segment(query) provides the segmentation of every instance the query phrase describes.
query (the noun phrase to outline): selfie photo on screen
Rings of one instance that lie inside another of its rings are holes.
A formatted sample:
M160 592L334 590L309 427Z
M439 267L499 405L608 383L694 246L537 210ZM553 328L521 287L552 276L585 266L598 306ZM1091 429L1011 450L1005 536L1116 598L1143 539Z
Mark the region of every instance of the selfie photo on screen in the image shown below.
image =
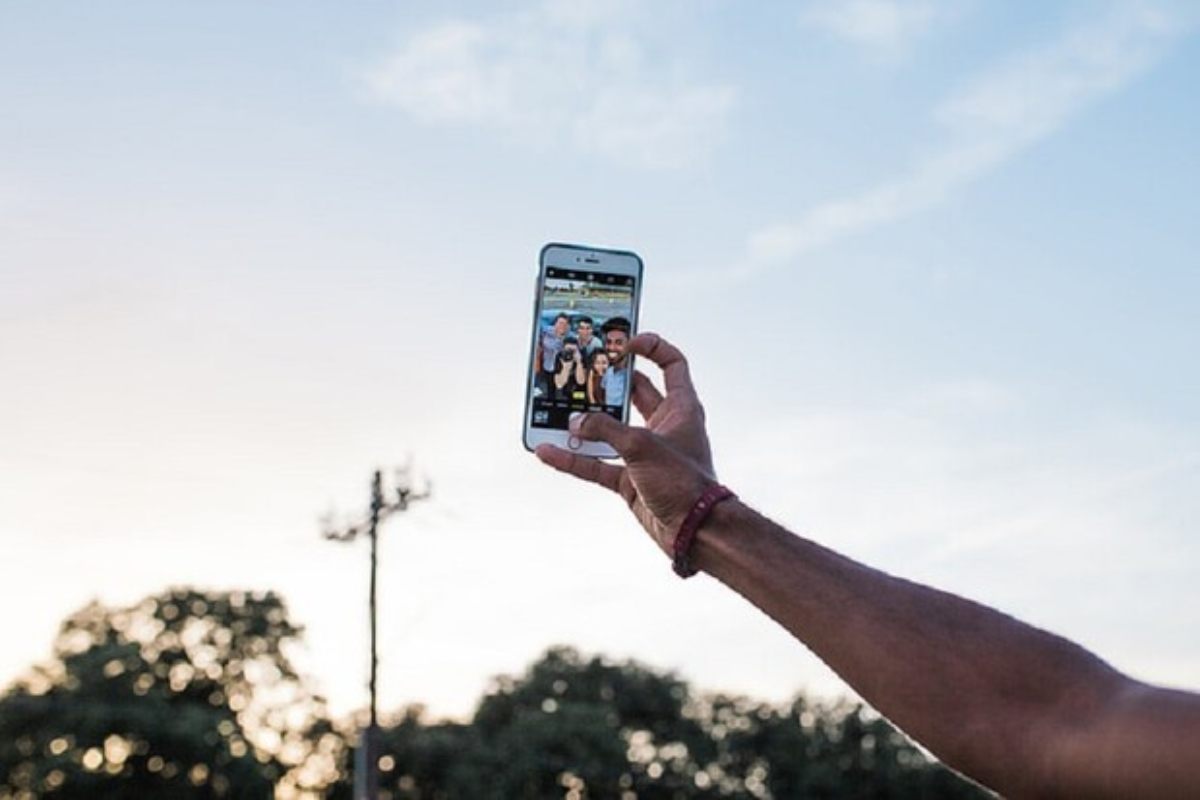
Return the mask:
M571 413L586 411L605 411L621 419L630 383L629 361L624 349L631 336L635 286L633 277L575 270L548 268L542 287L536 337L531 396L533 408L531 424L535 427L565 430Z

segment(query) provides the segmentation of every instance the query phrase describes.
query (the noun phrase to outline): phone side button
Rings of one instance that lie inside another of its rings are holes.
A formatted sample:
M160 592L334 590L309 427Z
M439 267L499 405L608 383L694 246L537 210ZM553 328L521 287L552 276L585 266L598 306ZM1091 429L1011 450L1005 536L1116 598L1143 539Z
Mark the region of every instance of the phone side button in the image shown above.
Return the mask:
M574 450L579 450L582 445L582 441L579 437L575 435L571 435L568 439L567 444L569 449Z

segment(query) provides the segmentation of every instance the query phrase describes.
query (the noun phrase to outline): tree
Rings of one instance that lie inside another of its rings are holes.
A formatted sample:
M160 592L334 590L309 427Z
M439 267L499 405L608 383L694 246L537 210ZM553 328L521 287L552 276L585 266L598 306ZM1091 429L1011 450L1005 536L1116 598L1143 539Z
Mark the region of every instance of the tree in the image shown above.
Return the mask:
M382 787L398 800L428 800L432 798L469 798L481 800L558 797L620 797L624 791L636 791L639 798L673 797L672 790L686 783L681 776L655 776L656 766L628 758L631 742L656 741L688 753L689 748L703 749L709 740L699 725L681 713L689 692L686 684L669 673L658 673L634 662L610 663L599 657L585 658L571 648L552 648L521 677L499 676L480 702L471 723L425 723L419 709L409 709L398 723L384 729L382 748ZM348 785L342 785L330 797L348 797Z
M638 756L649 746L666 748L671 752L689 754L704 753L711 745L699 724L684 713L690 695L687 684L670 673L654 671L635 662L611 663L597 656L586 658L570 647L549 649L521 678L500 677L480 703L473 721L488 756L498 769L497 797L557 797L586 789L591 796L619 796L622 791L635 791L639 798L670 797L673 790L691 782L682 759L669 759L658 766Z
M66 619L56 639L53 660L32 670L0 699L0 797L123 798L270 798L278 784L284 795L313 791L329 781L342 743L329 724L321 699L311 693L292 667L286 650L303 632L289 621L283 601L274 593L208 592L177 588L117 610L94 602Z
M780 707L739 698L712 697L706 724L722 742L722 757L717 766L723 772L737 776L749 796L783 798L869 798L881 800L908 798L982 798L991 796L925 756L911 741L881 717L873 715L862 704L839 703L827 706L815 705L802 696Z
M330 722L323 702L294 670L287 652L302 637L278 595L175 589L122 609L92 603L63 622L50 662L33 669L0 698L0 800L36 798L229 798L350 797L353 748ZM643 800L789 798L981 798L988 795L929 759L893 727L858 704L818 705L801 696L782 706L744 697L696 692L679 676L631 661L612 661L559 646L546 652L521 675L496 677L468 722L428 721L420 707L408 707L383 730L380 760L382 788L392 800L523 800L527 798L639 798Z
M642 800L730 798L983 798L989 795L928 758L884 720L868 713L860 704L813 705L801 696L782 707L744 697L696 693L674 673L657 671L633 661L613 662L563 647L550 649L520 677L500 676L480 702L471 723L425 723L419 709L409 709L398 723L385 729L382 749L383 787L397 800L548 798L619 798L632 795ZM331 796L348 797L348 785Z

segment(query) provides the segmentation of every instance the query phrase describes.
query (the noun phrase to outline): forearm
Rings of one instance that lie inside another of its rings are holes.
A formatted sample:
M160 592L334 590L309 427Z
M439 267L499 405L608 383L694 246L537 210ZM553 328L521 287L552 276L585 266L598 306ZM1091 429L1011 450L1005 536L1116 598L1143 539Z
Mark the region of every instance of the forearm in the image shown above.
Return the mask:
M1127 679L1077 645L962 598L887 575L792 534L733 500L718 507L696 541L695 564L749 599L807 645L879 711L951 765L992 787L1019 794L1032 789L1044 773L1036 762L1040 727L1093 711L1112 689Z
M886 575L783 530L733 499L717 506L695 540L691 563L729 585L778 621L830 665L872 705L949 764L993 788L1016 797L1200 797L1200 696L1143 685L1122 675L1077 645L962 598ZM682 499L698 496L714 474L702 410L682 352L655 334L641 334L625 349L663 368L665 395L644 378L631 377L633 401L647 423L644 428L631 427L602 412L573 416L570 432L584 439L607 442L624 459L623 465L600 462L546 444L538 447L538 458L557 469L619 493L657 544L670 553L673 533L680 529Z

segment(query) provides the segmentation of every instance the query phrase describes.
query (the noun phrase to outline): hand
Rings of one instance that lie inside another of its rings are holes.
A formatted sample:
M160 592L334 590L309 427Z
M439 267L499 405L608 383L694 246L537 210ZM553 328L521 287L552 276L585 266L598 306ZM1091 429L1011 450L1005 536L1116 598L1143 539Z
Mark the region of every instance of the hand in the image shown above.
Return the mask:
M606 442L614 448L626 463L622 466L575 454L546 443L536 449L537 458L558 470L601 485L621 495L657 545L670 555L676 533L688 512L706 488L716 482L702 408L691 381L687 362L680 351L656 334L646 333L631 339L624 352L643 356L663 368L666 391L665 398L640 370L633 375L632 402L646 422L645 427L627 426L605 413L580 414L572 418L571 431L580 438Z

